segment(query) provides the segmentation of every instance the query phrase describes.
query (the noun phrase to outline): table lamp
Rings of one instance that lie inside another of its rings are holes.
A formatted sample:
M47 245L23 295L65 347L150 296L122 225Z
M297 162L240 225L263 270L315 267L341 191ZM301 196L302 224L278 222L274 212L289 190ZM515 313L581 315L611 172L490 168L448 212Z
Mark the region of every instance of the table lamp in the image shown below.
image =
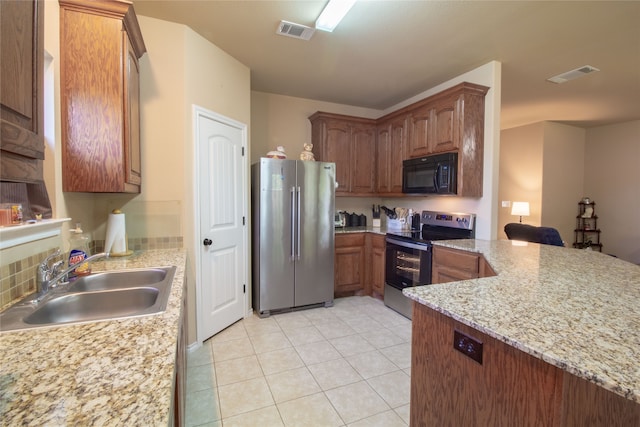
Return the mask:
M511 215L519 216L519 222L522 223L522 216L529 216L530 214L529 203L527 202L513 202L512 206Z

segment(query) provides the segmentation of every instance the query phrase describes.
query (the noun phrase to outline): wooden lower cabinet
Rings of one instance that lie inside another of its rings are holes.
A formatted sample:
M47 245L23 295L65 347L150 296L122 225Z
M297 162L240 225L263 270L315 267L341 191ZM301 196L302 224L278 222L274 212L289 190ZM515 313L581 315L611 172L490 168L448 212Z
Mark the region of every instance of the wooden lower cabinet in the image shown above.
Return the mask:
M187 346L186 342L187 338L187 300L188 296L187 291L187 281L185 276L183 287L183 292L181 306L180 326L176 348L176 358L174 382L173 397L170 424L175 427L186 425L185 418L186 382L187 355L186 350Z
M370 280L372 292L378 296L384 296L385 274L385 250L386 248L385 235L369 233L367 235L369 240L368 245L369 251L369 264Z
M335 234L335 242L334 293L335 297L365 294L366 275L365 272L366 250L365 243L365 233L349 233L347 234Z
M640 426L640 405L575 376L418 303L414 301L412 327L412 348L410 422L411 427L428 426ZM454 348L454 335L456 331L482 344L482 364Z
M384 295L385 257L385 235L366 232L361 233L335 234L334 297L340 297L358 295L372 295L380 297Z
M478 253L471 252L436 246L433 248L432 271L432 284L441 283L493 276L496 274L482 255Z

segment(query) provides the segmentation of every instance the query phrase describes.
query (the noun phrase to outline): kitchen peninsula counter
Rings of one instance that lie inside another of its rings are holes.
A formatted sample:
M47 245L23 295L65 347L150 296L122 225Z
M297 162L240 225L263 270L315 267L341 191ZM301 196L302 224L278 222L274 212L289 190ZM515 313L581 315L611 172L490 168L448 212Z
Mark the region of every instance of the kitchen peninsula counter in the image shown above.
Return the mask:
M176 359L176 348L180 329L186 252L180 249L137 252L128 257L114 258L92 263L93 272L135 268L177 266L166 310L162 313L134 318L6 332L0 333L0 415L3 425L128 425L165 426L170 424Z
M434 242L434 245L482 254L498 275L490 277L418 287L403 292L414 301L538 359L634 402L640 403L640 266L598 252L535 244L517 246L513 241L451 240Z

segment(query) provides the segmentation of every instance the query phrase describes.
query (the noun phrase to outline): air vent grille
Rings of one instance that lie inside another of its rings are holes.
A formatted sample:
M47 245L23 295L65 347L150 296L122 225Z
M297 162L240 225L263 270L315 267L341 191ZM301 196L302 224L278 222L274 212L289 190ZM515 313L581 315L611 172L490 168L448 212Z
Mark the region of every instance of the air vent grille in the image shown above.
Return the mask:
M594 67L589 65L585 65L576 69L557 75L547 79L548 81L559 84L578 78L590 73L600 71L600 70Z
M316 29L306 26L282 20L284 21L280 22L276 31L276 34L305 40L309 40L313 35Z

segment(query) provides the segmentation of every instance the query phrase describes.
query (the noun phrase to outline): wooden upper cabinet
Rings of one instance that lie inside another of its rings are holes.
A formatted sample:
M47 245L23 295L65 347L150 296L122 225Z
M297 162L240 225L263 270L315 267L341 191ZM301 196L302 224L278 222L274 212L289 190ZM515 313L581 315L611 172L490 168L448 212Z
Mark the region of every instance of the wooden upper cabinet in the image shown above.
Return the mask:
M139 77L138 59L146 52L136 15L130 2L115 0L110 1L60 0L60 26L62 149L63 191L74 192L108 192L139 193L141 183Z
M369 195L374 193L375 144L376 134L375 120L318 112L309 117L312 125L312 136L313 150L316 160L336 163L336 180L339 185L336 191L336 195Z
M430 143L433 132L432 127L433 113L431 105L425 105L425 106L417 108L408 114L409 132L408 153L409 157L420 157L429 154Z
M406 118L403 116L390 119L378 125L378 131L376 145L376 193L389 193L402 194L402 163L406 156Z
M335 162L337 179L340 185L335 195L402 195L402 162L409 158L421 157L443 152L458 152L457 196L481 198L483 189L484 119L484 98L489 88L475 84L464 82L375 120L322 112L311 115L313 150L317 160Z
M44 6L41 0L32 1L24 0L2 0L0 7L0 128L1 132L0 145L0 181L34 182L43 180L42 161L44 157L43 117L44 111L43 91L44 87Z
M437 153L455 150L459 147L458 120L459 104L458 97L449 97L437 103L433 110L433 133L429 148L429 153Z
M351 126L352 152L352 178L351 193L375 193L375 148L376 128L371 124L362 124L356 123Z

